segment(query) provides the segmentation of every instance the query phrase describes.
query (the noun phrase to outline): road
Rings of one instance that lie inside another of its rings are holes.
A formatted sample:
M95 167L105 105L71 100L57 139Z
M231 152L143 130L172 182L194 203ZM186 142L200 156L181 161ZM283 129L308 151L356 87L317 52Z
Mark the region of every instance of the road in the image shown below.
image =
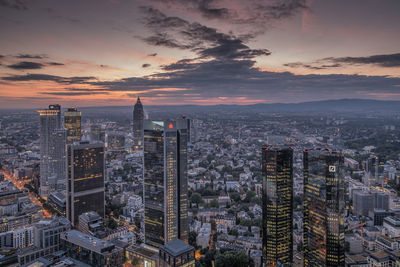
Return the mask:
M0 171L4 176L5 179L13 183L18 189L23 190L27 190L30 198L33 203L42 207L43 212L43 216L46 218L52 217L52 214L47 210L43 208L42 204L39 199L34 192L30 192L25 186L29 181L30 180L25 180L19 179L16 177L2 170L3 171Z

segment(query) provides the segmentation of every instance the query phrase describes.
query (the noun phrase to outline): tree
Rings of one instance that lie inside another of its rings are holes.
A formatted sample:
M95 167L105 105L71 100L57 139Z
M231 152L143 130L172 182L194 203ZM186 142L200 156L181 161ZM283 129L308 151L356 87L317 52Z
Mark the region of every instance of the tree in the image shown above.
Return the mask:
M193 193L191 197L191 202L196 204L197 207L198 205L199 204L203 202L203 200L200 194L198 193Z
M217 208L219 208L219 204L217 200L215 199L214 199L210 201L210 207Z
M237 237L238 237L239 233L238 234L238 230L234 229L232 229L229 231L229 235L233 235Z
M239 193L235 192L234 192L230 194L231 199L235 201L236 203L240 201L240 197Z
M197 233L192 231L192 232L189 233L189 244L194 247L196 247L196 243Z
M231 251L229 251L222 254L217 254L215 258L215 266L228 267L235 267L250 266L254 266L254 264L249 259L247 255L242 251L237 252Z

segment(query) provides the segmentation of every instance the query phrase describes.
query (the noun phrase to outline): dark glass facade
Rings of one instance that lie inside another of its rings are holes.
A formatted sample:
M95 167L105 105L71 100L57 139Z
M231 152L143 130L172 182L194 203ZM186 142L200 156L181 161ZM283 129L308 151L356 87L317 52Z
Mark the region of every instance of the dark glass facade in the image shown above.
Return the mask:
M342 155L328 150L312 150L310 151L304 151L304 266L345 266L344 241L344 222L345 196L343 167L344 159Z
M90 211L96 211L100 216L104 217L104 145L99 143L95 144L80 143L82 144L70 145L68 147L68 176L67 199L67 217L75 227L77 226L80 214Z
M147 244L158 247L178 237L187 243L188 237L187 206L187 136L187 123L184 119L175 121L145 121L144 126L144 194L145 216L145 239Z
M79 111L75 108L69 108L68 110L64 112L64 126L67 132L67 144L71 144L74 142L79 142L81 139L81 112Z
M134 149L135 151L144 149L143 148L143 144L144 126L144 112L142 104L139 97L138 96L137 102L134 107L133 116L133 133Z
M263 146L262 151L263 190L263 256L265 266L292 266L293 250L292 225L293 215L292 207L293 197L293 152L292 148Z

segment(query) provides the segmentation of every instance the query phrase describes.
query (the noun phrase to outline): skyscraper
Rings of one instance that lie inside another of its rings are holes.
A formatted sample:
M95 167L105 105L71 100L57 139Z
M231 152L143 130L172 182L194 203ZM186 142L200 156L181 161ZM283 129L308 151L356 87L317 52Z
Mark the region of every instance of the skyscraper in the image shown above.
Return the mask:
M105 214L104 176L105 174L104 167L105 169L104 145L101 143L95 143L91 144L87 142L82 142L79 144L68 145L68 172L67 195L67 217L75 227L78 225L80 215L86 212L93 211L97 212L103 218Z
M344 157L336 152L325 150L313 150L309 151L305 150L304 153L304 267L325 266L345 266L344 241L344 213L345 201L344 178Z
M145 217L145 240L147 244L158 247L178 238L188 243L187 201L188 202L187 190L187 121L184 119L179 119L175 121L145 121L144 126L144 195Z
M53 150L56 148L60 148L63 144L55 144L54 138L59 139L57 134L53 134L56 129L62 129L61 118L61 109L60 105L50 105L48 109L38 110L40 117L40 152L41 156L40 165L40 184L39 193L42 197L46 198L51 191L55 190L56 184L56 180L61 177L57 177L58 174L53 172L57 169L53 166L53 163L57 162L55 157L58 152Z
M81 141L81 112L76 109L78 108L68 108L68 110L64 112L64 127L66 128L67 134L67 144L72 144L73 142L77 142Z
M143 148L143 130L144 116L144 112L142 104L139 97L138 96L137 101L137 102L134 107L133 116L133 133L134 149L135 151L142 150Z
M262 222L263 232L263 255L265 266L292 266L293 250L292 226L293 214L292 210L293 192L293 149L284 147L274 147L267 145L262 147L263 194L263 218Z

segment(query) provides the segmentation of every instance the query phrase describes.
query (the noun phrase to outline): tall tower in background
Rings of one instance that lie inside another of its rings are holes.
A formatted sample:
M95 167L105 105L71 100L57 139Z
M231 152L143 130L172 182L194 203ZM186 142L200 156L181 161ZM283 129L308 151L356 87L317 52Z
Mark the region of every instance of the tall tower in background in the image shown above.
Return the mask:
M143 135L144 127L143 129L144 117L144 112L142 104L139 97L138 96L137 101L137 102L134 107L133 116L133 133L134 149L135 151L142 150L143 150Z
M77 142L81 141L81 112L76 109L78 108L68 108L68 110L64 112L64 126L67 132L67 144L72 144L73 142Z
M71 221L72 225L77 226L79 219L79 215L86 212L93 211L97 212L100 216L104 217L105 213L105 195L104 191L105 169L105 165L104 144L100 143L95 143L91 144L87 142L82 142L79 144L68 145L68 172L67 195L66 207L67 211L67 218Z
M267 145L262 148L263 193L262 197L263 205L263 216L262 220L263 234L263 259L265 266L292 266L293 256L293 244L292 229L293 213L292 209L293 195L293 149L284 147L272 147Z
M312 150L310 151L304 150L304 218L304 266L321 267L345 266L344 233L344 219L345 197L343 163L344 165L344 159L342 155L328 150Z
M182 240L188 243L188 237L187 204L188 206L187 183L187 123L186 119L179 119L175 121L144 121L144 194L145 216L145 242L150 245L159 247L177 238Z
M61 120L61 106L56 104L57 105L49 105L49 109L37 110L40 115L40 152L41 156L40 165L40 184L39 193L41 197L46 198L50 192L56 188L54 182L57 178L49 179L54 169L52 165L54 158L50 155L53 154L54 156L54 151L52 152L52 148L58 147L58 145L54 145L54 141L51 139L54 137L53 132L57 129L61 129L62 125Z

